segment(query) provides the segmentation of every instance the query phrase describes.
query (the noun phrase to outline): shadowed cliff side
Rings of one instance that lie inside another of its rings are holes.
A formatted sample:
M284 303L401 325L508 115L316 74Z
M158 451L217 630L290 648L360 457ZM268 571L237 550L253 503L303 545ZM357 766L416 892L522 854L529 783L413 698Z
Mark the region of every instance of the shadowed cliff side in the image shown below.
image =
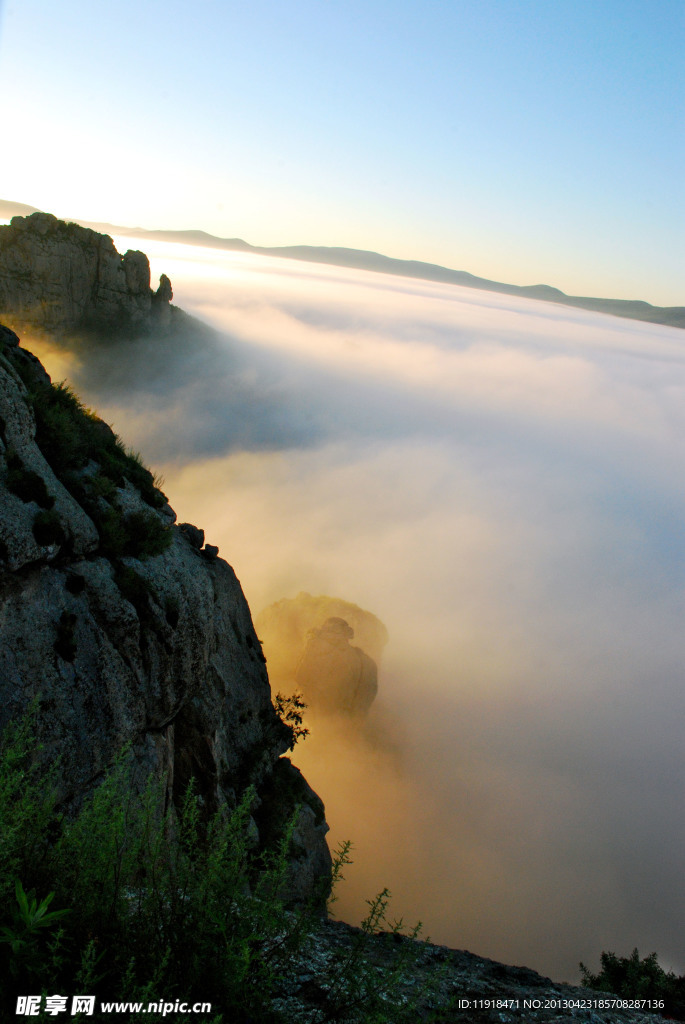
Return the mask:
M168 804L178 804L192 776L207 814L223 806L234 808L249 785L256 787L258 802L254 817L260 844L279 837L284 822L301 805L291 844L290 888L293 899L307 898L330 869L323 804L283 753L292 744L292 733L274 711L263 656L252 625L249 609L233 570L190 524L175 525L175 515L149 472L123 446L106 424L85 410L65 386L53 387L41 364L19 346L14 332L0 327L0 729L37 701L37 731L46 761L60 756L59 797L65 806L76 806L100 779L124 745L129 744L142 786L151 773L166 778Z

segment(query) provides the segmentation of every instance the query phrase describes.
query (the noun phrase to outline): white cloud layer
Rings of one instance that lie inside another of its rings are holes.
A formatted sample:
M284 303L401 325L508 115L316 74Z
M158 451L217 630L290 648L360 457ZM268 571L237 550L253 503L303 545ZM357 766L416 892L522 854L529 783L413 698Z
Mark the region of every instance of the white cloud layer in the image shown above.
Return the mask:
M330 744L328 763L305 743L300 759L326 802L335 839L352 838L358 850L339 904L348 916L385 884L395 892L395 913L423 921L431 938L573 981L580 958L596 968L601 949L652 951L682 974L685 958L676 910L682 894L682 783L685 406L685 332L497 294L335 268L186 247L149 244L154 271L170 274L177 303L220 329L221 339L159 356L133 348L126 360L99 355L70 368L79 389L166 478L166 490L181 519L198 523L236 569L254 613L272 601L306 590L351 600L379 615L391 633L380 678L383 702L393 711L405 750L401 767L370 748Z

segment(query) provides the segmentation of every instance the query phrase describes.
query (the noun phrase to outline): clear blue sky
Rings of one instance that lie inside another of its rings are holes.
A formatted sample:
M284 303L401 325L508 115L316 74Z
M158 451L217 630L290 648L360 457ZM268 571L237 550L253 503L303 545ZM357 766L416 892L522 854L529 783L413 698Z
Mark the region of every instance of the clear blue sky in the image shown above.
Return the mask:
M514 283L548 282L571 292L644 298L662 304L685 304L685 112L685 4L680 0L320 0L195 1L4 0L0 24L0 106L3 146L0 198L25 202L62 215L145 227L196 228L265 245L302 243L370 248L395 256L428 260Z

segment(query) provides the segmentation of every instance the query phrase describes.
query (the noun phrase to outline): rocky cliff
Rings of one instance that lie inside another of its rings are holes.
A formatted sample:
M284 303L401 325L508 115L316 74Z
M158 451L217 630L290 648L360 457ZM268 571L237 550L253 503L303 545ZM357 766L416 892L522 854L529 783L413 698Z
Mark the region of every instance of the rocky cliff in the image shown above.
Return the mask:
M21 347L12 331L0 327L0 728L37 702L37 730L45 758L60 757L60 800L73 805L94 786L126 743L143 779L153 773L166 779L167 802L178 802L192 775L207 810L235 806L248 786L256 787L255 833L262 844L274 837L297 805L301 805L292 842L291 892L294 898L306 897L330 870L323 805L296 768L283 756L293 737L273 709L264 658L239 581L196 526L180 524L148 471L127 452L108 426L84 409L67 387L53 386L39 362ZM110 294L140 296L140 313L150 308L143 271L125 279L137 283L135 290ZM92 309L81 291L60 305L60 314ZM133 259L126 266L140 268L141 260ZM126 260L117 263L125 277Z
M150 288L150 269L147 255L131 249L121 256L110 237L72 223L66 223L47 213L35 213L26 217L14 217L9 225L0 227L0 320L20 332L28 330L53 337L68 334L144 334L168 326L172 316L170 280L163 274L156 292Z

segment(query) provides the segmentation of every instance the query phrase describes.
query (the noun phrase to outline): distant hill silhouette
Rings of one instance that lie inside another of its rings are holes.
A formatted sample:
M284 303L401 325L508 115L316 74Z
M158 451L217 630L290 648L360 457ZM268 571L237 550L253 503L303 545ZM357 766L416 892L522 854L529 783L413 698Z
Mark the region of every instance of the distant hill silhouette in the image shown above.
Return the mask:
M254 246L239 238L221 238L200 230L151 230L113 225L108 223L76 221L81 224L109 234L116 233L142 238L157 239L199 246L246 252L371 271L433 281L535 299L631 319L685 329L685 306L664 307L654 306L642 300L626 300L568 295L556 288L543 284L528 286L518 286L481 278L471 274L420 261L395 259L375 252L348 248L299 245L278 247L266 247ZM22 204L0 200L0 219L35 212L35 208Z

